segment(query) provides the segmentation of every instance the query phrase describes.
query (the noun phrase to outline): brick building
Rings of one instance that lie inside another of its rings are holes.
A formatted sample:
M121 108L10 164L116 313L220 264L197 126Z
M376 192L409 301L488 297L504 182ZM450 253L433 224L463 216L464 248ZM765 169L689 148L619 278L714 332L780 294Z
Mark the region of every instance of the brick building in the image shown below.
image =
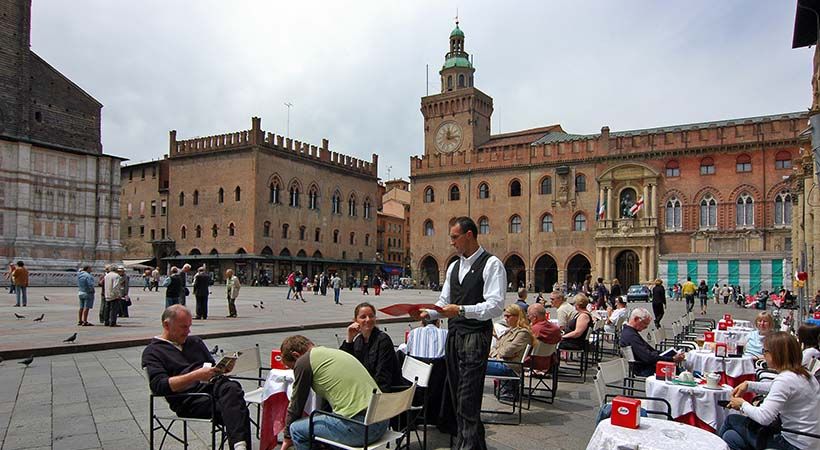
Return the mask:
M557 125L495 135L490 132L493 99L474 86L474 68L464 46L465 35L457 24L450 36L450 48L441 71L441 93L421 98L425 138L424 155L411 158L412 204L411 228L412 264L418 282L443 282L445 267L456 257L448 241L449 228L456 216L468 215L478 223L481 244L505 263L511 283L549 292L555 282L579 283L589 274L610 280L617 277L623 285L646 283L658 277L670 284L691 279L740 285L747 291L776 288L788 281L792 200L786 178L805 138L799 135L806 125L805 112L614 132L606 126L593 135L570 134Z
M168 190L169 184L168 175L169 159L161 160L131 164L121 168L122 191L121 198L121 226L122 232L121 241L127 258L126 263L146 264L152 267L157 266L156 251L162 251L153 244L168 241L169 216L168 211ZM169 253L161 256L171 256Z
M261 129L261 119L253 117L251 130L177 141L176 130L170 132L169 158L159 163L122 167L123 176L137 170L141 176L124 182L125 202L150 206L151 200L160 204L167 197L167 215L139 218L157 231L151 243L154 255L164 268L189 262L195 267L204 264L221 279L226 269L231 268L246 282L264 277L274 282L282 282L291 270L299 270L311 276L323 271L338 271L342 279L372 274L376 266L376 214L378 206L377 154L369 162L331 151L327 139L318 147L266 132ZM142 190L141 169L159 164L158 180L148 180L158 191ZM125 208L122 219L126 225L138 226L137 217L128 220ZM146 244L134 245L141 251L127 257L142 257ZM144 192L144 198L131 197L127 192ZM167 185L162 174L167 163ZM165 223L165 240L161 235Z
M72 270L86 262L100 268L105 262L118 261L123 256L119 240L119 165L121 158L103 154L100 130L102 105L30 49L31 0L1 0L0 5L0 151L0 256L7 261L22 259L33 269Z
M378 252L381 256L383 263L382 267L386 280L392 282L398 282L398 278L410 276L411 270L409 263L409 232L411 196L409 190L409 184L406 180L396 179L385 183L386 191L382 198L382 207L378 214L378 229L379 245Z

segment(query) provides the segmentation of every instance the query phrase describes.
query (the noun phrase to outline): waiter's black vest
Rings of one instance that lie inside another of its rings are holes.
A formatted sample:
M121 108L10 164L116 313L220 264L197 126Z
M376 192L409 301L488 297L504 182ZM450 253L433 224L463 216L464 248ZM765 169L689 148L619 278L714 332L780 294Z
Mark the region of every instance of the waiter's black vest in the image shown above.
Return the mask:
M456 262L451 270L450 277L450 303L460 305L474 305L484 301L483 292L484 286L483 271L487 261L492 255L485 250L472 265L469 272L465 276L463 280L459 282L460 259ZM459 317L455 317L448 320L448 327L451 331L455 330L468 332L481 331L492 331L492 320L484 320L470 319Z

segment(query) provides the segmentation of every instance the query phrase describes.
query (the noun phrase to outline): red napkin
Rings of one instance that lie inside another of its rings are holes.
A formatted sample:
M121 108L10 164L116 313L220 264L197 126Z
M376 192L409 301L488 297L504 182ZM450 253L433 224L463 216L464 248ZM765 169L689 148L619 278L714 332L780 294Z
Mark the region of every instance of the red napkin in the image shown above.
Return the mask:
M392 316L401 316L410 315L411 312L420 310L421 309L429 309L441 312L441 308L433 304L413 304L399 303L401 304L396 304L379 309L380 312Z

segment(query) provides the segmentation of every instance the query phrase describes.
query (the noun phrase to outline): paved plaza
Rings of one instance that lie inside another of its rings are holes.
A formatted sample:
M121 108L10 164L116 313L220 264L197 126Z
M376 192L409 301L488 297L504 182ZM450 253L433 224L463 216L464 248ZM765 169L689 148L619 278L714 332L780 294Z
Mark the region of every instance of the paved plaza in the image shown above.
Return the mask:
M0 449L143 449L148 447L148 385L140 365L142 345L131 345L126 347L37 357L28 368L8 358L0 368ZM240 319L227 320L224 301L216 295L211 305L212 320L194 322L192 334L205 335L208 346L218 345L227 352L259 345L264 359L287 336L295 332L260 332L278 327L321 327L300 331L320 345L337 346L335 334L342 333L356 303L367 299L378 307L397 302L426 302L435 300L436 294L429 291L385 291L381 297L363 297L359 291L343 291L342 307L333 305L332 297L306 295L307 304L284 301L285 288L243 288L239 304ZM84 344L111 342L138 342L159 333L162 294L132 291L133 298L140 297L131 311L131 318L123 320L124 327L117 329L102 327L76 327L76 297L72 288L31 288L28 308L12 308L12 295L2 294L3 304L0 308L3 352L11 349L61 347L61 340L79 329L80 337L72 350L82 350ZM524 410L522 425L487 425L488 445L494 449L583 449L594 429L597 401L592 391L591 372L586 385L561 381L554 405L533 402L531 410ZM756 312L711 304L709 317L716 318L728 310L740 318L752 318ZM402 342L407 321L383 325L396 343ZM194 427L193 448L207 448L209 438L206 428ZM671 302L664 324L669 327L673 319L681 315L684 307L682 302ZM448 448L448 437L431 429L432 448ZM485 406L491 407L491 385L486 384ZM31 318L46 313L46 322L35 324ZM12 311L27 314L27 319L14 319ZM265 310L250 306L264 301ZM166 443L166 449L182 447ZM41 295L49 296L50 302L44 302ZM215 286L213 291L221 293L221 286Z

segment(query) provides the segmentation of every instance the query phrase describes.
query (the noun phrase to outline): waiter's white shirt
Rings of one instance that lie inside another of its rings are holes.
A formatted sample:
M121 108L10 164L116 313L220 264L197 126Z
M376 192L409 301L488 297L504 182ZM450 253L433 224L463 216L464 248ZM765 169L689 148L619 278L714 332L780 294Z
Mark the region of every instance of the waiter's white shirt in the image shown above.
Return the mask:
M506 271L500 259L495 256L490 256L485 265L482 273L484 282L483 293L484 301L473 305L464 305L465 317L470 319L489 320L501 316L504 307L505 289L507 285ZM472 264L486 251L480 246L477 251L467 258L460 256L459 263L458 281L462 282L467 274L472 271ZM456 262L453 262L447 269L446 279L436 306L443 307L450 304L450 288L453 269ZM438 318L439 314L431 309L429 313L432 318Z

